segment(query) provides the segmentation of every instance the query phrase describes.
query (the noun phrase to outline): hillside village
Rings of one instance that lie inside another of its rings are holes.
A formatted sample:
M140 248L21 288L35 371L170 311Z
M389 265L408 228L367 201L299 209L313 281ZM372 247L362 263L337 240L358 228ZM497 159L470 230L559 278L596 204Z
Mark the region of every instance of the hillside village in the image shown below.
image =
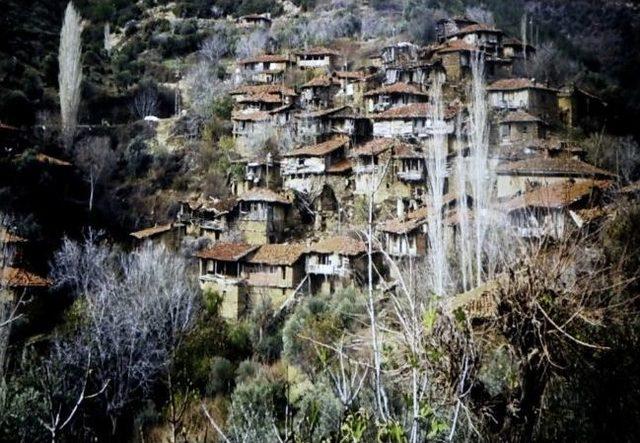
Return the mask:
M244 316L259 297L268 297L277 309L301 296L365 283L368 245L365 234L367 199L374 199L375 248L401 262L427 256L428 226L431 211L441 211L447 237L454 239L459 230L457 213L463 204L473 218L474 201L465 190L456 189L455 159L468 157L468 112L472 57L483 62L490 123L490 166L496 169L492 209L504 219L505 227L524 239L559 239L576 230L590 229L608 214L608 205L617 191L615 174L586 163L582 148L562 139L568 128L579 126L582 116L605 119L606 103L597 97L572 85L559 90L525 77L527 61L535 55L536 48L504 34L500 29L460 16L437 23L438 43L424 48L404 40L370 54L365 66L356 66L335 48L315 47L279 54L264 53L237 62L235 72L237 87L230 92L233 99L233 133L239 173L229 177L230 198L218 199L202 195L182 201L176 222L131 233L138 240L162 238L176 245L183 236L211 239L211 246L197 253L201 287L215 291L223 297L223 315L231 320ZM447 169L442 207L436 208L429 202L427 188L428 141L435 127L430 89L438 76L443 78L443 118L446 125ZM265 135L293 141L287 151L255 143L268 140ZM269 26L269 16L242 17L244 26ZM394 276L384 273L376 284L392 286ZM292 83L302 75L309 81Z
M628 441L639 421L638 302L640 258L640 151L632 117L636 94L604 75L629 76L615 59L638 38L631 26L594 26L594 38L586 37L581 8L524 0L512 9L499 2L412 0L403 3L386 0L203 0L77 1L78 12L65 0L58 58L30 64L31 51L50 52L45 19L18 29L24 13L11 2L12 59L0 52L0 441L265 442L580 441ZM63 33L75 21L78 75L72 126L65 119ZM607 17L605 23L624 22L617 14L640 13L638 6L574 0ZM25 52L19 48L33 33L39 43ZM597 63L587 54L589 45L598 47ZM576 58L560 59L572 47ZM49 6L36 0L38 14Z

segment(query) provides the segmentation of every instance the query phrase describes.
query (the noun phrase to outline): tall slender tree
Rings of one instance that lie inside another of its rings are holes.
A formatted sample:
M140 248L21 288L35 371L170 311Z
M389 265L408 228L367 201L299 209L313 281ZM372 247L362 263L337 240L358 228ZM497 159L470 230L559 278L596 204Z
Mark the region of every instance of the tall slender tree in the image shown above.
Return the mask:
M81 36L84 26L84 22L70 1L66 8L60 35L60 42L58 59L59 63L59 95L61 112L63 141L68 149L71 145L77 125L77 117L81 94L80 88L82 80L82 70L81 59L82 47Z

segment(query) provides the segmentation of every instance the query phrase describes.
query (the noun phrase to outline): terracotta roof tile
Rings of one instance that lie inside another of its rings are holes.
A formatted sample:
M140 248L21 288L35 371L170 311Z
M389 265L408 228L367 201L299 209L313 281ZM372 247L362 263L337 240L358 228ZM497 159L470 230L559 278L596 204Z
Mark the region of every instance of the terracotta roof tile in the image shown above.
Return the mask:
M337 136L327 141L317 144L296 149L288 153L284 154L284 157L307 156L324 156L348 144L349 142L349 138L345 136Z
M591 194L593 190L597 188L602 189L612 187L612 181L589 181L575 183L565 182L550 186L543 186L532 190L509 200L502 205L502 208L510 212L516 210L527 208L565 208Z
M51 285L51 281L31 272L21 268L9 267L4 267L0 273L0 280L3 284L13 288L40 287L47 287Z
M371 115L370 119L377 120L409 119L412 118L426 118L431 108L428 103L414 103L407 105L391 108L380 113ZM454 118L458 111L455 107L450 106L445 110L444 115L445 119L449 119Z
M240 260L252 252L256 250L259 246L242 243L222 242L217 242L209 248L203 250L196 253L196 257L206 259L210 259L222 261L235 262Z
M420 89L417 85L401 82L397 82L390 85L386 85L371 91L365 93L364 96L366 97L379 95L392 94L409 94L421 96L427 96L428 94L420 90Z
M301 88L321 87L340 86L340 82L333 77L325 75L320 76L316 77L301 86Z
M460 52L464 51L469 52L478 51L479 49L474 46L469 44L462 40L455 40L446 43L436 48L435 52L439 53Z
M364 144L357 147L352 151L352 156L356 157L359 156L376 156L390 149L394 146L400 143L396 140L391 138L376 138L369 141Z
M330 254L335 253L347 256L356 256L366 252L367 250L367 245L362 240L356 239L346 236L334 236L322 239L317 242L311 244L307 249L308 252L322 254Z
M327 174L328 173L341 173L346 172L351 170L353 166L351 160L347 159L343 159L338 162L332 165L326 169Z
M245 94L251 95L254 94L279 94L285 96L295 96L297 95L293 89L286 86L278 85L244 85L230 92L230 95Z
M487 32L491 33L504 34L504 32L498 29L491 25L483 23L477 23L464 27L455 33L448 35L451 36L456 36L469 34L479 32Z
M256 122L261 121L266 121L270 119L271 115L269 112L261 111L255 111L257 112L243 113L234 113L232 116L232 120L241 121L252 121Z
M266 188L254 188L246 192L238 197L238 201L251 202L255 202L259 201L277 203L288 205L292 203L289 200L277 193L270 189Z
M341 54L340 53L332 49L320 46L316 47L315 47L304 50L297 51L296 54L299 55L331 55L338 56Z
M516 111L510 111L501 119L501 123L525 122L541 122L541 119L526 112L522 110L518 110Z
M306 113L299 114L295 117L300 118L314 118L328 116L343 110L347 108L351 109L350 107L345 105L346 106L340 106L332 108L323 109Z
M557 90L546 86L536 82L531 79L527 78L511 78L509 79L504 79L498 80L487 86L487 91L500 91L509 90L532 89L542 89L557 92Z
M257 56L245 59L239 61L239 64L262 63L274 62L276 63L293 62L289 57L285 55L275 54L263 54Z
M267 244L260 246L256 253L248 260L249 263L275 265L283 265L288 266L292 265L299 260L305 251L305 247L303 244L295 243L290 244L287 243L283 244Z
M394 218L382 223L380 230L383 232L398 234L407 234L419 228L427 222L428 211L426 207L422 207L412 212L408 213L405 219Z
M338 78L354 80L360 81L366 79L364 78L368 77L366 73L361 71L335 71L333 75Z
M244 97L237 102L241 103L283 103L283 98L277 94L269 93L259 93L255 94L248 95Z
M171 231L174 227L172 223L168 223L170 224L158 225L130 233L130 237L131 236L139 240L148 238Z
M594 176L607 177L614 177L615 175L609 172L577 159L570 157L554 157L538 156L531 158L518 161L499 164L496 170L498 174L509 175L550 175L567 176L590 177Z

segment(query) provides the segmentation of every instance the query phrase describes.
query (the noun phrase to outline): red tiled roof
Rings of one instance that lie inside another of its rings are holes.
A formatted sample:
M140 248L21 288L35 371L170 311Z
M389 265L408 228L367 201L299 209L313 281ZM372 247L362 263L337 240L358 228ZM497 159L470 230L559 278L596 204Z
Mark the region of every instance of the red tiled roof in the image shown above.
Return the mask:
M222 261L235 262L243 258L258 248L256 245L250 245L243 243L219 242L213 245L209 248L203 250L196 253L196 257L204 259L210 259Z
M351 160L347 159L343 159L338 162L332 165L326 169L327 174L328 173L341 173L349 171L352 169L352 165Z
M332 49L331 49L324 47L318 46L320 47L314 47L309 49L297 51L295 55L331 55L338 56L341 54L340 53Z
M297 117L300 118L313 118L327 116L333 114L342 110L346 108L350 108L349 106L345 105L341 106L309 112L305 114L298 114Z
M262 63L267 62L283 63L281 62L291 62L291 60L288 56L284 55L276 54L263 54L257 56L246 59L239 61L239 64Z
M367 142L363 145L356 147L352 152L352 156L356 157L359 156L376 156L390 149L395 145L401 143L395 139L389 138L376 138Z
M305 246L302 244L286 244L267 244L260 246L256 253L247 261L250 263L258 264L281 265L289 266L297 262L303 254L305 250Z
M152 237L156 235L162 234L168 232L173 228L173 223L163 225L156 225L156 226L144 229L130 233L130 237L131 236L139 240Z
M501 123L525 122L542 122L539 118L530 114L525 111L521 110L513 111L508 113L501 119Z
M553 91L557 91L554 89L546 86L535 82L528 78L511 78L509 79L504 79L498 80L487 86L487 91L500 91L509 90L532 89L541 89Z
M498 29L491 25L482 23L477 23L464 27L455 33L448 35L451 36L456 36L463 35L480 32L494 33L499 34L504 34L504 32Z
M364 80L367 76L367 74L361 71L336 71L335 70L334 75L338 78L357 80Z
M257 112L243 113L234 113L232 116L232 120L241 121L253 121L255 122L260 121L266 121L270 119L271 115L269 112L261 111L255 111Z
M335 253L347 256L357 256L367 251L367 245L362 240L356 239L346 236L334 236L322 239L317 242L311 244L307 249L308 252L322 254L330 254Z
M333 77L325 75L320 76L316 77L301 86L301 88L322 87L339 86L339 82Z
M436 52L439 53L459 52L466 51L471 52L480 50L474 46L469 44L462 40L453 40L455 41L450 41L436 48Z
M505 210L512 211L527 208L563 208L576 202L589 195L595 188L608 188L612 186L612 181L589 181L575 183L565 182L550 186L543 186L532 190L509 200L502 205Z
M344 146L349 143L349 138L345 136L338 136L326 141L315 145L299 148L285 154L284 157L307 156L324 156Z
M381 231L384 232L396 234L406 234L417 229L427 222L428 211L426 207L423 207L407 214L406 219L395 218L388 220L381 225Z
M282 103L283 99L278 95L270 93L261 93L257 94L248 95L237 101L240 103Z
M569 176L590 177L595 176L610 177L614 177L615 175L585 162L569 157L551 157L539 156L523 160L499 164L496 170L498 174L509 175L552 175Z
M427 118L430 108L429 103L414 103L407 105L391 108L380 113L371 115L370 119L377 120L409 119L414 118ZM456 107L450 106L445 109L444 114L444 119L451 119L457 114L458 110Z
M400 143L394 147L394 157L400 159L419 158L423 158L423 155L415 150L415 149L412 145L405 143Z
M51 285L51 281L31 272L21 268L9 267L4 267L0 273L0 281L5 285L11 288L42 287L46 287Z
M280 94L284 96L297 96L293 89L286 86L278 85L244 85L230 92L230 95L247 94L251 95L254 94Z
M292 204L289 200L268 188L255 188L246 192L238 197L238 201L250 202L254 202L259 201L277 203L287 205Z
M364 96L366 97L378 95L389 94L407 94L423 96L427 96L428 94L420 90L418 86L412 84L401 82L397 82L390 85L386 85L371 91L365 93Z

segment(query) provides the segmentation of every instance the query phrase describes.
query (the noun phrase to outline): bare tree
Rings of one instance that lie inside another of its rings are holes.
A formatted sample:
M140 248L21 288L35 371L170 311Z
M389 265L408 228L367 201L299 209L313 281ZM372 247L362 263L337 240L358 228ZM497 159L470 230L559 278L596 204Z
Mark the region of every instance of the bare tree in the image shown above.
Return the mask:
M81 245L66 239L61 249L56 254L52 272L57 285L66 285L81 299L86 320L69 340L71 344L65 348L75 355L92 355L92 369L96 382L101 386L109 382L106 392L106 411L112 422L112 432L116 431L119 414L137 395L144 392L159 378L170 375L172 359L184 335L191 327L197 308L197 290L190 279L184 277L189 274L186 260L171 253L162 245L155 246L149 243L129 254L96 244L92 234Z
M81 35L85 24L75 9L72 2L69 2L66 8L63 25L61 30L58 60L59 64L59 92L63 139L67 147L71 146L77 123L77 117L81 94L82 71L81 58L82 49Z
M158 105L158 89L150 85L142 85L134 97L131 107L133 113L140 119L148 116L152 116L157 113Z
M466 16L480 23L486 23L484 24L495 25L494 13L482 6L471 6L466 8L465 12Z
M89 211L92 212L96 186L101 180L109 175L115 167L117 158L110 146L110 140L106 137L91 137L82 141L75 151L76 160L78 167L82 169L90 186L90 193L88 203Z
M202 42L199 50L199 54L201 58L211 63L216 64L220 61L220 59L229 53L230 47L229 41L225 35L220 33L216 33Z
M241 37L237 43L236 48L236 56L241 59L249 58L265 51L269 40L269 32L259 29Z

